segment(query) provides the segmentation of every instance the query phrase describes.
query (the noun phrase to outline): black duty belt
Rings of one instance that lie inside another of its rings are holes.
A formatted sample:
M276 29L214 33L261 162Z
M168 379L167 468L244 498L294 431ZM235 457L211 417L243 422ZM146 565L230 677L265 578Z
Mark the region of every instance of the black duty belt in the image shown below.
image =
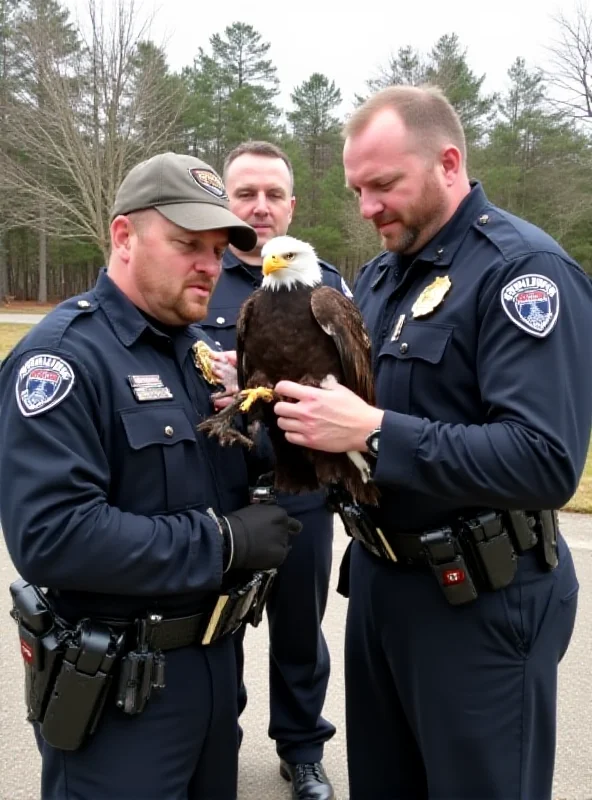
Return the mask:
M543 569L554 569L558 562L558 529L557 512L553 510L530 511L524 510L486 510L469 517L461 516L445 526L420 533L399 532L378 527L365 508L354 502L350 494L337 485L328 493L329 507L339 513L347 533L373 554L392 563L428 566L435 576L450 603L456 605L472 601L478 596L478 592L506 588L515 577L518 557L535 548Z
M211 616L211 612L202 612L191 615L172 618L160 618L156 615L149 615L157 624L150 626L150 631L148 635L148 643L152 649L165 651L185 647L195 644L200 644L206 630L208 622Z

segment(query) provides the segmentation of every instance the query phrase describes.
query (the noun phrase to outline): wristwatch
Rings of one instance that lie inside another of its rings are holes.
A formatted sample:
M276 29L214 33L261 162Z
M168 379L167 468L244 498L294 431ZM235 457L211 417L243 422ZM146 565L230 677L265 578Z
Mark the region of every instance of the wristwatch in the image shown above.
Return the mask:
M366 445L370 454L376 458L378 457L379 445L381 428L376 428L369 434L365 440Z

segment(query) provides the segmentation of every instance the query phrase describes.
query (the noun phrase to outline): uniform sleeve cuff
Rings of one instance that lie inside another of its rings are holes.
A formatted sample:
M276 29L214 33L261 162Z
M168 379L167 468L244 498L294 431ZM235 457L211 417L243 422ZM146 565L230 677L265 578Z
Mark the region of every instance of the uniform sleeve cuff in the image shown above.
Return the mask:
M420 418L391 411L385 411L381 427L379 452L374 471L374 480L377 484L392 485L407 488L411 488L413 481L417 452L421 435L426 421Z

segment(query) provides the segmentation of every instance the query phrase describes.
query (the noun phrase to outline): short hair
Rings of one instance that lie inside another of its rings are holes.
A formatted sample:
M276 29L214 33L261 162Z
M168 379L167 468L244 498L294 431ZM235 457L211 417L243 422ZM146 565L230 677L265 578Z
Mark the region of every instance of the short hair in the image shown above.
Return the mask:
M148 209L144 209L133 211L125 215L132 224L134 229L139 236L141 236L149 226L153 217L153 212L157 210L150 208Z
M342 134L344 138L358 135L367 126L377 113L385 109L390 109L396 112L409 132L417 138L421 148L431 153L436 152L443 140L448 140L458 148L462 155L463 161L466 161L466 142L464 130L459 115L444 94L438 87L430 85L415 86L401 85L394 85L385 88L372 95L359 107L354 112L344 126Z
M226 181L227 172L232 162L242 155L247 154L264 157L281 159L286 164L290 177L291 187L292 191L294 187L294 177L292 164L287 154L279 147L267 141L246 141L235 147L226 157L223 167L223 180Z

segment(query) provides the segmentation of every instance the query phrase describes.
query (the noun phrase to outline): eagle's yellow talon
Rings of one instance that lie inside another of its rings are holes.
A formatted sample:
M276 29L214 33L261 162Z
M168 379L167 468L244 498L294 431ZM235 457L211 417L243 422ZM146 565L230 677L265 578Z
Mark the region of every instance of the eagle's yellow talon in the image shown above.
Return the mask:
M260 399L266 402L271 402L274 398L274 391L265 387L254 387L256 388L241 390L240 395L246 398L240 405L240 411L248 411L256 400Z

